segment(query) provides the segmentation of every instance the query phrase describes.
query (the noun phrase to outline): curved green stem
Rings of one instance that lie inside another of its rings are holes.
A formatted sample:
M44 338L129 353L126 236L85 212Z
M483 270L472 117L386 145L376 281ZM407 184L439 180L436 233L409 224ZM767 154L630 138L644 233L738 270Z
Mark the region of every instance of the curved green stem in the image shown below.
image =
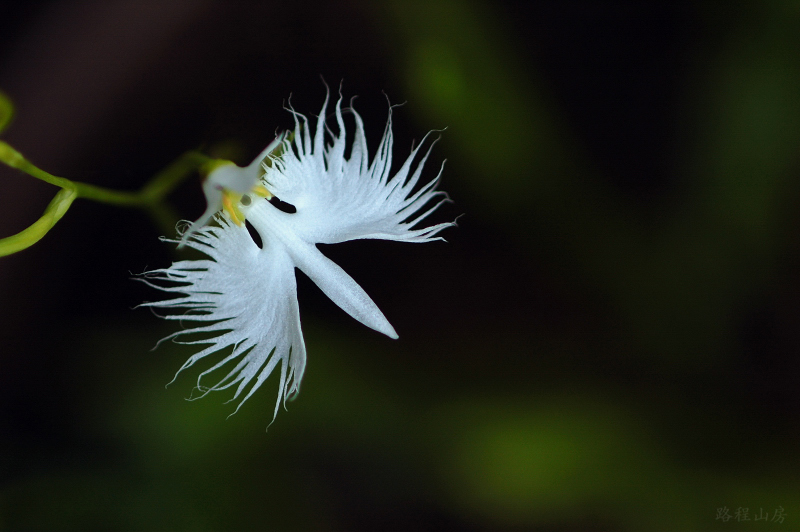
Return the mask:
M210 158L198 152L189 151L156 175L138 191L118 191L85 183L77 182L51 174L39 168L26 159L21 153L5 142L0 141L0 162L43 181L61 188L46 210L43 216L26 229L17 234L0 240L0 256L9 255L31 246L43 237L63 216L77 197L83 198L103 203L126 207L136 207L146 209L159 225L166 226L169 219L174 218L174 214L164 200L188 175L209 162ZM0 134L4 131L12 119L14 112L13 102L0 90Z
M75 182L65 178L53 175L35 166L19 152L5 142L0 141L0 162L62 189L48 207L41 219L20 233L0 240L0 256L8 255L29 247L42 238L61 218L74 200L79 197L103 203L126 207L135 207L147 209L160 225L166 225L166 220L172 216L170 209L164 203L164 198L169 194L191 173L210 161L210 158L198 152L189 151L156 175L138 191L118 191L80 182ZM6 125L13 109L7 98L0 92L0 130Z
M0 256L4 256L12 254L27 248L31 246L37 242L61 219L77 196L77 191L73 188L62 188L50 203L46 209L42 217L30 226L19 233L6 238L0 239Z
M0 161L33 177L62 188L72 188L76 190L78 197L109 204L134 207L144 207L159 202L167 195L191 172L211 159L198 152L188 152L158 174L139 191L134 192L124 191L118 191L80 182L75 182L61 177L55 176L37 167L24 158L20 153L5 142L0 141Z
M142 197L146 204L154 204L161 200L168 195L190 174L211 160L211 158L197 151L190 151L185 153L175 161L153 177L138 193Z

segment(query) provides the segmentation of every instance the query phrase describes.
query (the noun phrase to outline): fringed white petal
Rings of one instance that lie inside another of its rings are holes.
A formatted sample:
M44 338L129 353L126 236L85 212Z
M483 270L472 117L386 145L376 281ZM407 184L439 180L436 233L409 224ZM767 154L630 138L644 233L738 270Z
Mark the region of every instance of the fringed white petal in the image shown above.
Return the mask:
M209 345L188 359L179 372L208 356L233 346L231 353L199 375L197 386L203 394L236 386L233 399L242 398L237 409L269 376L280 363L280 387L275 409L297 391L305 368L306 354L301 331L293 261L283 245L275 239L263 239L263 250L254 243L246 228L233 224L224 216L219 216L221 227L207 227L193 236L187 245L208 254L210 260L176 262L171 267L148 272L143 280L164 291L183 293L181 297L143 304L155 308L178 310L183 309L186 313L167 315L166 319L203 322L207 324L177 332L173 337L200 333L203 337L185 343ZM232 365L227 374L213 386L206 386L202 381L208 374Z
M391 125L391 107L383 138L370 165L362 118L355 110L351 110L355 121L355 132L350 157L346 158L347 139L340 98L334 109L339 133L335 134L326 127L327 96L313 133L306 117L293 111L295 118L294 139L287 142L283 155L266 172L264 179L267 188L282 200L295 206L297 210L291 221L295 233L306 242L335 243L357 239L381 239L414 242L425 242L438 239L435 234L454 223L442 223L427 227L415 228L422 220L447 200L446 193L435 190L439 177L416 189L433 142L415 164L417 157L428 136L411 153L396 173L391 177L393 139ZM331 142L326 146L326 136Z

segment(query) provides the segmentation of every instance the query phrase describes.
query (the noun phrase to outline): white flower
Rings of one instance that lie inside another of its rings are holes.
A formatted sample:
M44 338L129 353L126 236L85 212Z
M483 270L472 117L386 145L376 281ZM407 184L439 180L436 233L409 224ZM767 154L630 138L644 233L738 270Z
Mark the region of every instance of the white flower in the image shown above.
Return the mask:
M396 332L372 300L352 278L316 248L315 243L329 244L358 239L384 239L418 243L442 239L433 235L455 223L443 223L419 228L415 227L448 198L435 188L439 177L418 188L418 181L432 144L418 162L414 162L424 141L415 149L392 177L391 173L392 151L391 111L379 149L370 164L361 116L353 110L355 132L349 156L340 98L334 110L339 133L335 134L326 126L327 96L313 132L306 117L290 109L296 123L292 140L278 138L245 169L226 163L210 172L205 189L210 209L189 229L180 242L205 253L209 259L175 262L168 268L146 272L146 282L164 291L179 293L183 296L144 305L164 309L185 309L185 313L169 315L165 319L202 322L198 326L172 334L168 338L201 332L205 337L184 343L208 345L189 358L178 373L201 359L231 346L233 351L198 377L197 387L203 394L236 386L233 399L243 396L236 411L280 364L280 385L275 410L298 390L307 358L301 329L294 268L300 268L333 301L358 321L394 339ZM224 378L211 387L200 384L204 376L225 366L233 366ZM257 245L242 222L244 217L258 233L263 245ZM215 218L219 225L201 228L223 203L224 207ZM282 149L280 157L272 153Z

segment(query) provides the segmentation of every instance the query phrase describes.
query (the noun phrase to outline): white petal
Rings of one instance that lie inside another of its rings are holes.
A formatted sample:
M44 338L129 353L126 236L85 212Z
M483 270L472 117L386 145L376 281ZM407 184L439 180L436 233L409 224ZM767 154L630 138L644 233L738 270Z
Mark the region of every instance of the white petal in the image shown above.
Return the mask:
M267 188L282 200L295 206L297 212L290 221L296 234L306 242L331 243L367 238L421 242L433 240L436 233L454 224L446 223L415 229L417 224L447 199L445 193L434 190L439 176L415 191L432 144L418 162L414 162L427 137L411 153L392 178L391 171L393 140L391 129L391 109L384 134L377 153L370 164L361 117L352 109L356 127L350 158L344 157L347 146L346 133L340 99L336 105L335 114L339 134L333 134L326 126L327 97L318 118L313 137L306 117L294 112L296 127L293 141L287 145L285 152L272 168L267 168L264 178ZM331 143L325 146L326 132Z
M340 267L321 253L315 246L304 243L291 248L290 252L297 266L337 305L357 320L365 325L394 339L398 338L397 333L377 306L360 286Z
M377 306L366 293L344 270L322 254L315 245L304 241L295 234L291 221L295 215L282 212L266 201L258 201L245 208L248 220L263 238L267 237L279 240L290 256L293 263L305 273L332 301L357 320L367 326L392 338L397 339L398 335Z
M143 305L165 309L186 309L183 313L165 316L173 320L207 322L200 326L178 332L174 336L204 333L204 338L184 343L208 345L190 358L178 372L191 366L201 359L232 346L232 352L198 377L198 388L204 393L237 386L233 399L241 397L247 386L252 385L240 402L239 407L266 380L277 365L281 365L280 385L276 408L297 391L305 368L306 354L301 331L293 262L283 245L275 239L264 239L262 250L254 243L246 228L232 224L224 217L219 217L221 227L208 227L197 233L187 244L206 253L210 260L176 262L169 268L148 272L144 281L165 291L183 293L182 297ZM214 386L206 386L201 381L207 374L235 362L234 367Z

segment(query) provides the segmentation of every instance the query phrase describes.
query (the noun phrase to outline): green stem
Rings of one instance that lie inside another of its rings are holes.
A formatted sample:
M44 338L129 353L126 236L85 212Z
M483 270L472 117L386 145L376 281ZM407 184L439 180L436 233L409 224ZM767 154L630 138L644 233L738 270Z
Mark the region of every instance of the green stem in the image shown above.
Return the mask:
M55 176L35 166L20 153L5 142L0 141L0 161L31 176L56 186L73 189L77 192L77 196L83 198L103 203L131 207L145 207L153 205L161 201L167 195L188 175L210 159L198 152L188 152L158 174L139 191L134 192L124 191L118 191L80 182L75 182L61 177Z
M34 166L22 156L19 152L3 141L0 141L0 161L11 167L27 173L33 177L63 188L75 188L75 185L70 180L52 175Z
M177 218L164 200L188 175L210 161L210 158L198 152L187 152L166 168L157 174L141 189L135 192L113 190L56 176L38 168L7 143L0 141L0 162L50 184L62 188L40 219L21 233L0 240L0 256L12 254L30 246L42 238L61 218L67 211L74 199L79 197L103 203L126 207L136 207L145 209L162 229L173 226ZM13 111L9 100L0 92L0 132L7 123Z
M195 151L190 151L185 153L179 158L163 170L157 174L140 190L139 194L149 203L154 203L162 199L171 193L183 180L186 176L211 160L209 157Z
M19 233L5 238L0 239L0 257L12 254L27 248L39 241L64 215L76 197L76 192L74 188L62 188L48 206L42 217L30 226Z

